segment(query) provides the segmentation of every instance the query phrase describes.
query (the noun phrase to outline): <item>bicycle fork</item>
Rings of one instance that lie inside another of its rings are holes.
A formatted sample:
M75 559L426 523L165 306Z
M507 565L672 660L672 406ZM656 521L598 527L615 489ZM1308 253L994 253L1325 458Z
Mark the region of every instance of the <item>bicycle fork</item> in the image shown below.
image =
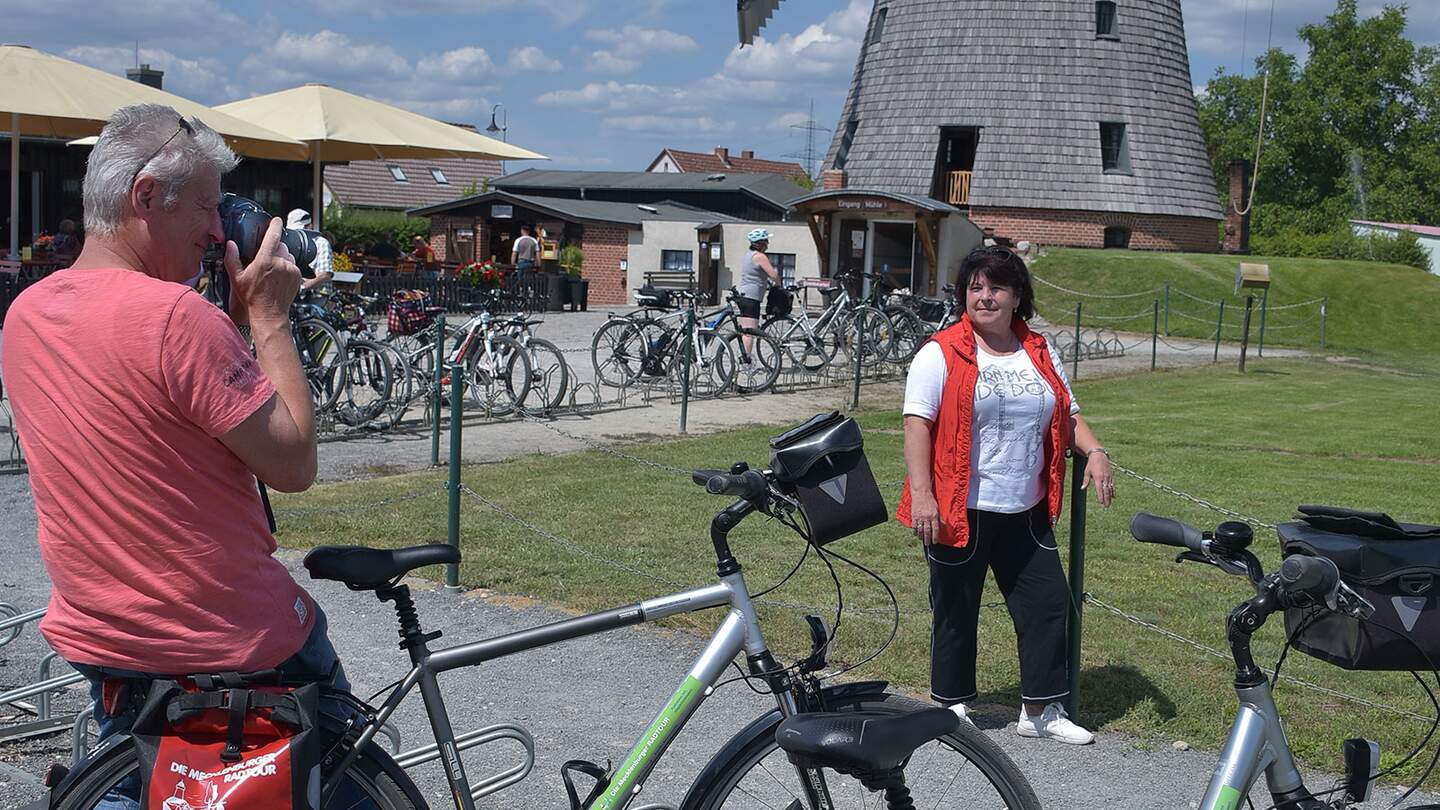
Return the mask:
M1318 810L1325 807L1306 790L1294 761L1268 681L1263 680L1257 686L1236 686L1240 708L1225 744L1207 790L1199 806L1200 810L1235 810L1240 807L1262 769L1271 793L1279 810Z

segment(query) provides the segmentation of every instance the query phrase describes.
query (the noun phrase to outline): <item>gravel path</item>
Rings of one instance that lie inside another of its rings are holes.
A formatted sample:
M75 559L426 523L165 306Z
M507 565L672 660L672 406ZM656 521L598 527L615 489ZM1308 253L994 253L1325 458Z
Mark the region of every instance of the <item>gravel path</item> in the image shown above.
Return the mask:
M442 676L455 728L468 729L495 722L515 722L529 729L537 740L537 766L527 780L479 803L482 808L560 808L566 806L558 765L570 758L620 761L702 648L704 640L686 633L644 626L571 642ZM1215 752L1174 750L1166 741L1145 741L1117 733L1102 733L1095 745L1079 748L1016 737L1012 707L980 706L980 727L1016 761L1048 808L1156 810L1193 807L1214 763ZM353 593L335 584L307 580L294 552L282 552L283 559L315 595L330 617L332 636L359 694L369 694L402 675L402 654L396 649L392 613L368 594ZM771 707L770 702L735 683L716 692L704 705L646 786L645 801L677 803L704 762L743 722ZM451 595L419 580L411 582L425 627L445 631L444 645L553 621L566 615L552 608L481 591ZM34 547L35 516L25 476L0 475L0 557L7 561L0 578L0 600L27 610L44 604L50 589ZM59 736L0 745L0 807L19 807L44 797L38 779L49 763L68 758L68 738ZM15 641L0 648L0 691L26 683L45 648L32 624ZM405 749L429 741L418 699L410 700L396 713ZM433 763L411 771L432 807L448 806L443 774ZM507 762L508 748L467 752L466 763L472 776L486 772L486 765ZM73 711L81 704L81 692L73 688L56 702L60 709ZM1314 774L1308 782L1318 790L1331 780ZM13 711L0 708L0 721L13 720Z

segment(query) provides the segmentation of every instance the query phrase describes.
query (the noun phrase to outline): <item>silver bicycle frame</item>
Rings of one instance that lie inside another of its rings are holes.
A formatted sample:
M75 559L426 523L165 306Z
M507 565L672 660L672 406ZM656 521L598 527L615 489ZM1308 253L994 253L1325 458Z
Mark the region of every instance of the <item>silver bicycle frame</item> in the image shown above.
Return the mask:
M742 650L752 657L769 654L742 572L722 576L720 583L479 641L432 652L417 664L387 698L354 743L350 758L370 743L414 687L418 685L457 809L474 810L474 800L488 791L485 784L473 789L466 776L454 733L438 683L437 674L572 639L691 612L728 605L730 609L685 678L614 773L609 786L586 810L623 810L642 790L646 779L685 724L713 690L718 678ZM796 708L792 695L777 692L777 702L783 715L795 714Z
M1240 708L1200 806L1200 810L1234 810L1244 802L1262 769L1272 794L1287 793L1302 788L1303 784L1282 726L1281 716L1273 700L1271 687L1268 681L1257 686L1236 688Z

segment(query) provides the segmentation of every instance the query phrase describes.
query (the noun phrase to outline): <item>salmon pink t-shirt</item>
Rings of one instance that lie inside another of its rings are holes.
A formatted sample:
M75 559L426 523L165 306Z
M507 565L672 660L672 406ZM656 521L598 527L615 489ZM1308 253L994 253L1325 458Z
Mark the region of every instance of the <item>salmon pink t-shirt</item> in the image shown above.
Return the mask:
M278 665L300 649L314 621L311 599L272 555L275 547L251 471L217 438L238 426L276 393L228 317L188 287L119 268L60 271L23 291L6 314L2 367L37 508L39 549L54 587L40 631L60 655L73 662L164 674L222 670L254 671Z

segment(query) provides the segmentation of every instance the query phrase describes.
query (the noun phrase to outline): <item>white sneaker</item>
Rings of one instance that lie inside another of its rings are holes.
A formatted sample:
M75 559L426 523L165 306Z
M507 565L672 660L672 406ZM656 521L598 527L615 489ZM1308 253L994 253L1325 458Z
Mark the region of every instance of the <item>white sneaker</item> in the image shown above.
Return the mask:
M1094 734L1070 721L1062 705L1058 702L1050 702L1038 717L1029 715L1025 708L1021 708L1016 730L1018 735L1024 737L1053 739L1059 742L1075 745L1085 745L1093 742Z
M970 717L967 707L962 703L954 703L947 707L962 720L974 726L975 724L973 718Z

